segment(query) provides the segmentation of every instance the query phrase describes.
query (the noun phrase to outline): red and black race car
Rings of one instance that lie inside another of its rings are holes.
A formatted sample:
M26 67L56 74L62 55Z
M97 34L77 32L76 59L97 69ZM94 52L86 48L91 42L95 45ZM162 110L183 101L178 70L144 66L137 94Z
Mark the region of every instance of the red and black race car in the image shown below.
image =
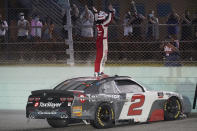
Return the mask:
M69 79L63 82L58 85L53 89L47 90L42 90L32 91L31 95L29 96L26 108L26 117L32 119L47 119L48 123L53 127L64 127L71 123L76 122L76 120L90 122L90 124L96 128L108 128L122 123L129 122L148 122L164 120L174 120L178 119L185 113L189 113L189 109L184 102L182 95L174 92L156 91L149 91L144 87L131 78L127 76L114 76L105 78L99 80L94 77L81 77L77 78Z

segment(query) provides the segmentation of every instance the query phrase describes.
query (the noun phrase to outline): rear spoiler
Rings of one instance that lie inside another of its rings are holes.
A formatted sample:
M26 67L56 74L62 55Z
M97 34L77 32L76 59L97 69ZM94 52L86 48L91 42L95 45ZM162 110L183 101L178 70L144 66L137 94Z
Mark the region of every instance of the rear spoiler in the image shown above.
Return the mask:
M75 94L71 91L57 90L49 89L51 90L47 89L49 90L36 90L31 92L33 96L34 95L38 94L51 93L56 93L67 94L71 95Z

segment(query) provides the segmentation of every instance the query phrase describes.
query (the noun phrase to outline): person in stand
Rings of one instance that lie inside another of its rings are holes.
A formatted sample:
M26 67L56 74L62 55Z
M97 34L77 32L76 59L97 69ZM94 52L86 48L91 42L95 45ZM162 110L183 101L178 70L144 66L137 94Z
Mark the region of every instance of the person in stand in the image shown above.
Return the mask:
M17 24L18 30L18 42L25 42L27 39L29 29L29 25L30 26L28 21L25 19L24 14L25 13L20 13L19 15L20 19L19 19Z
M149 41L154 40L158 40L159 34L159 29L158 25L159 23L158 18L156 18L154 14L155 14L153 10L151 10L147 17L148 22L146 23L148 24L147 29L147 35L146 33L147 40L151 40Z
M142 39L142 24L145 19L146 19L143 15L136 12L135 11L132 17L131 23L133 27L133 37L135 41L141 41Z
M39 42L41 39L42 33L42 29L43 25L41 21L40 22L40 18L39 15L34 16L36 17L31 21L31 34L33 38L34 41Z
M53 38L54 25L52 20L48 17L45 19L44 25L43 23L42 35L42 39L47 42L48 41L52 40Z
M27 40L28 35L29 31L29 27L30 27L29 21L26 20L24 15L25 14L21 12L19 15L19 19L17 25L18 29L17 40L19 42L26 42ZM18 46L19 51L21 52L20 55L20 60L22 60L23 62L24 57L26 53L25 54L26 49L27 51L28 45L24 43L20 43Z
M190 17L190 14L188 10L186 10L183 17L182 16L181 27L182 27L181 34L181 40L191 40L192 38L192 26L191 25L192 21Z
M180 42L176 40L176 38L171 37L173 36L169 36L170 40L165 42L161 45L161 48L164 50L165 54L165 66L181 66L181 63L179 62L180 58L179 43Z
M129 10L126 15L124 17L124 36L125 36L127 37L132 36L133 29L131 23L131 16L132 18L131 13Z
M5 44L1 44L2 43L6 42L5 41L6 32L8 29L8 25L6 21L4 20L3 19L2 15L0 14L0 50L4 50L5 46Z
M87 38L93 38L93 28L94 20L94 16L92 12L92 11L89 10L87 5L86 4L84 12L81 14L80 18L82 26L81 29L81 36Z
M168 17L168 19L166 23L168 26L167 28L168 34L169 35L173 37L174 37L178 38L179 28L180 19L177 13L173 10L172 11Z
M40 44L41 40L42 32L43 25L41 21L40 22L40 18L39 15L37 15L33 18L35 19L32 19L31 24L31 34L32 38L35 43L33 48L34 48L33 50L37 52L41 50L41 42ZM33 55L39 55L38 59L39 57L39 59L41 58L40 54L37 53ZM32 60L34 59L33 57Z
M108 14L103 11L99 11L99 13L94 6L93 9L95 17L95 19L97 30L96 50L97 51L96 54L95 67L95 71L94 76L96 77L105 76L104 71L104 66L107 59L108 47L108 27L111 22L113 18L115 13L115 8L114 10L111 4L110 4L108 8L109 8L109 12Z

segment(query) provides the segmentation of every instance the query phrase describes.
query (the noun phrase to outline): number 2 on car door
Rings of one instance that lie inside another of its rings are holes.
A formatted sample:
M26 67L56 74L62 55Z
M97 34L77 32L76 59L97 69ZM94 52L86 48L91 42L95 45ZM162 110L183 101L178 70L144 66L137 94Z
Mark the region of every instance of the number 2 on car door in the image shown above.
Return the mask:
M128 112L128 116L137 115L141 115L142 111L142 109L137 109L135 108L139 108L143 106L145 100L145 96L141 94L136 94L132 96L131 101L131 102L136 102L130 105ZM136 100L140 100L141 101L137 102L134 101Z

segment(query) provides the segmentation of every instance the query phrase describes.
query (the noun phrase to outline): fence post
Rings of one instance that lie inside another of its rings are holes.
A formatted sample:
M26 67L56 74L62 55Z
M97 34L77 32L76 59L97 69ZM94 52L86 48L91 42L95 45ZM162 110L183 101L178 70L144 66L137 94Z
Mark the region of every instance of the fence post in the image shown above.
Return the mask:
M69 49L66 50L66 52L70 57L71 58L67 59L67 64L72 65L74 65L74 53L73 44L72 33L72 29L71 16L70 11L71 9L69 0L66 0L66 4L67 6L66 10L67 16L67 26L66 24L67 28L66 26L68 33L68 38L69 39L65 40L65 43L69 45Z
M197 108L196 107L197 94L197 83L196 86L194 98L193 105L193 109Z

